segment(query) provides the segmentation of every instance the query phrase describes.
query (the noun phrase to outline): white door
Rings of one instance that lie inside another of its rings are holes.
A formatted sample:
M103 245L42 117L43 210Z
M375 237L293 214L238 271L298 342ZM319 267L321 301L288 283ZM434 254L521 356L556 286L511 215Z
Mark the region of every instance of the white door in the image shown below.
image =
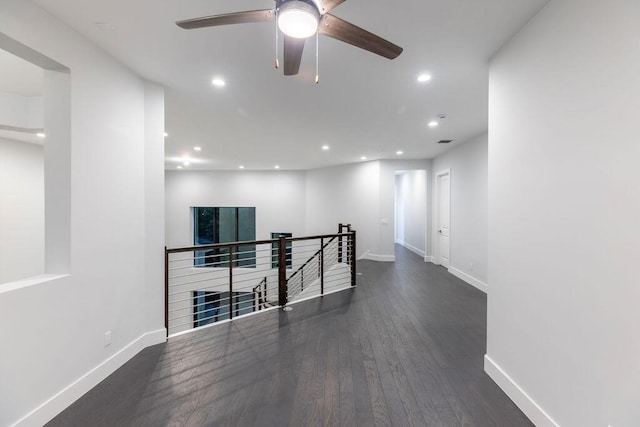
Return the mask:
M446 171L437 174L437 263L447 268L449 267L450 245L450 172Z

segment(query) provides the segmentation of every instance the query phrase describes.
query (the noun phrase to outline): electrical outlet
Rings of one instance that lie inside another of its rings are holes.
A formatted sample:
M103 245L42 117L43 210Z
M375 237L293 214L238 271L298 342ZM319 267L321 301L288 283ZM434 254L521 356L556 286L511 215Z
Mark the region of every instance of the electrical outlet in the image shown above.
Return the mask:
M112 332L111 331L107 331L104 335L104 347L108 347L111 343L112 336Z
M472 261L469 265L470 271L473 271L473 264Z

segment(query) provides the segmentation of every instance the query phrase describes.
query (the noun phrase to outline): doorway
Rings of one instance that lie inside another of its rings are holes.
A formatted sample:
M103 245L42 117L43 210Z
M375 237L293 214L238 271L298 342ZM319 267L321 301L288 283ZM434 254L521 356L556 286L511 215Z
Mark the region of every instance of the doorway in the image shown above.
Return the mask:
M395 220L394 229L395 237L394 241L424 258L426 257L427 215L427 170L397 170L395 173Z
M450 184L451 174L449 169L436 173L436 182L435 207L436 217L435 250L434 254L436 259L436 264L441 265L446 268L449 268L450 262L450 194Z

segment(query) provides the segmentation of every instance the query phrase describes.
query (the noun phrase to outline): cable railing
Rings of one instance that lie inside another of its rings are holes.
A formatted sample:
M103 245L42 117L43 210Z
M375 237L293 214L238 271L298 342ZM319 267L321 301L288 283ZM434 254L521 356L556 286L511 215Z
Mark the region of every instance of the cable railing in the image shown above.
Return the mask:
M267 296L267 277L266 277L255 287L254 287L252 291L254 295L254 306L256 306L258 311L262 310L266 308L268 303Z
M293 238L282 236L276 239L225 243L165 249L165 325L169 336L218 322L230 320L275 307L283 307L294 302L355 286L356 268L356 232L348 225L340 224L337 234Z

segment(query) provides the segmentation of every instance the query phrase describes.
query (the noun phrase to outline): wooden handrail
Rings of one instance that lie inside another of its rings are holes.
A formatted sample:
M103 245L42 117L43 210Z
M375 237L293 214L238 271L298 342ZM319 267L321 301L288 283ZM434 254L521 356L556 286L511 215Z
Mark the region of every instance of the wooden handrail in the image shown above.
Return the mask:
M166 249L166 253L170 254L195 251L196 250L204 250L220 248L226 248L240 246L245 246L277 243L279 239L269 239L271 240L248 241L225 243L221 243L205 245L199 245L195 246ZM338 233L340 234L319 235L294 238L292 237L286 238L286 242L293 242L309 240L318 240L322 238L342 237L346 237L350 235L350 233Z

